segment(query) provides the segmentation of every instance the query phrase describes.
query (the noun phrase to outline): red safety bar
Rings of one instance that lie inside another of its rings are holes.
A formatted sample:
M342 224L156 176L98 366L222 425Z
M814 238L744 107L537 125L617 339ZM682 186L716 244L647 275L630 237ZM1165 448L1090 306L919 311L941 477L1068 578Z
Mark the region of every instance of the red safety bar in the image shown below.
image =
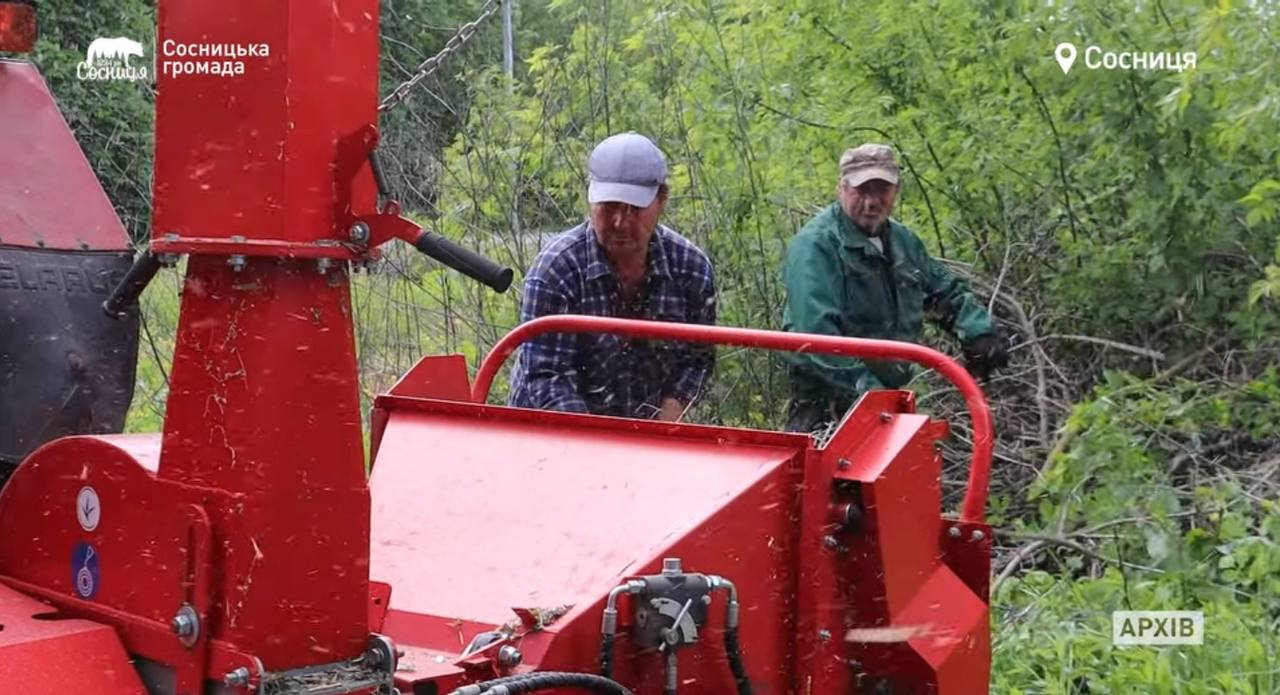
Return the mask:
M503 337L485 357L476 376L472 392L473 401L480 403L487 401L492 382L508 357L526 340L546 333L608 333L638 338L663 339L804 353L817 353L852 357L911 361L935 370L957 387L964 398L973 423L974 442L966 492L963 501L961 519L967 522L984 522L993 446L993 432L990 412L982 390L965 369L944 354L922 345L894 341L667 322L660 322L577 315L555 315L541 317L520 325Z

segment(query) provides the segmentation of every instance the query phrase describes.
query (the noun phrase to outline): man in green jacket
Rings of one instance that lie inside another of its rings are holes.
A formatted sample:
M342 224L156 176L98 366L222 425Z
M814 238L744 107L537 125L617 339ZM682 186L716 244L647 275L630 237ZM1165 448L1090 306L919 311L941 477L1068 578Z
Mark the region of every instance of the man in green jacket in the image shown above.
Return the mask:
M969 371L981 378L1008 362L1008 353L988 313L965 286L930 255L916 234L889 216L898 193L899 171L892 148L882 144L866 144L848 150L841 156L837 201L807 223L789 243L782 275L787 296L783 323L786 331L920 342L925 314L962 342ZM789 431L811 431L840 418L866 390L902 388L916 372L912 364L788 353L793 397L787 427Z

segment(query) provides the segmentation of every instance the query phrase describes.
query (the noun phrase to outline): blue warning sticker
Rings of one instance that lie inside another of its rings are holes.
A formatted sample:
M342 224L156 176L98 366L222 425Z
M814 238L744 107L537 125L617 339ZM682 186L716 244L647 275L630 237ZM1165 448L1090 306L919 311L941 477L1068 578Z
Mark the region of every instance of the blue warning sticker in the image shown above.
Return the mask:
M98 554L90 544L82 542L75 546L72 557L72 582L76 595L84 599L94 599L100 584L100 566Z

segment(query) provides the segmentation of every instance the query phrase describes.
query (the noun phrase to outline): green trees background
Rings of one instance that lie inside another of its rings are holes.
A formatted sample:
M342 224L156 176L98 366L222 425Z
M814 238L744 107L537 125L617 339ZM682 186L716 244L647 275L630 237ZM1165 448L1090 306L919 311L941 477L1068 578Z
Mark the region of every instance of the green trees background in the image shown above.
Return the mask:
M673 196L666 221L704 246L718 265L723 324L777 328L780 318L777 261L788 237L832 195L838 152L865 140L897 146L907 172L897 214L989 302L1013 344L1014 365L986 386L1000 428L992 506L1000 542L994 569L995 693L1271 693L1280 691L1280 360L1280 249L1276 237L1280 207L1280 6L1273 2L850 2L846 0L526 0L518 5L516 79L502 75L499 22L492 21L406 104L381 122L396 194L421 221L524 270L544 238L576 222L585 211L583 163L592 145L607 134L633 129L655 137L671 160ZM73 68L96 35L154 36L153 8L147 2L41 2L43 36L35 56L122 217L139 239L147 235L151 91L147 85L82 85ZM410 254L393 253L383 266L355 281L364 390L376 394L423 353L450 350L475 358L515 321L516 297L499 297ZM714 391L694 419L769 428L778 427L787 392L776 357L722 350ZM387 92L481 8L476 1L384 0L383 87ZM1203 609L1207 644L1194 648L1117 648L1110 645L1110 611L1126 609ZM131 429L158 427L177 278L170 273L147 299L149 335ZM1198 54L1193 70L1088 70L1082 52L1091 44L1106 50ZM916 384L922 409L953 421L953 459L962 462L968 429L955 393L928 375ZM1082 53L1065 75L1051 53L1064 40ZM964 477L953 465L946 475L950 494Z

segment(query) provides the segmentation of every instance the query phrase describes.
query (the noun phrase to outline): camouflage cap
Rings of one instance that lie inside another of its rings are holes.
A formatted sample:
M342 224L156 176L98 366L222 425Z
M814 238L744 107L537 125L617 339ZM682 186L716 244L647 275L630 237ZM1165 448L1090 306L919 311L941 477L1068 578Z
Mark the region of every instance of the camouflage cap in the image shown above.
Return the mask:
M879 179L894 184L899 183L899 168L892 148L888 145L872 143L867 143L845 150L839 161L841 181L855 187L873 179Z

